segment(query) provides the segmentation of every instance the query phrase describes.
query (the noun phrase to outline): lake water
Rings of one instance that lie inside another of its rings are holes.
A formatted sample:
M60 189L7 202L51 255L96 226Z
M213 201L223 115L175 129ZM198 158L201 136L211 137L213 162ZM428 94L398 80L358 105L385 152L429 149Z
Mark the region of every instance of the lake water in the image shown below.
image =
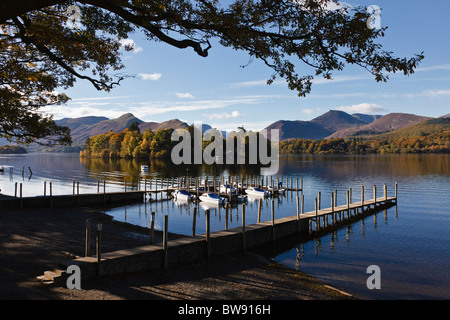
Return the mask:
M297 178L303 178L303 191L305 199L305 211L314 210L314 199L321 191L323 207L330 207L331 192L338 190L338 204L346 204L346 190L353 188L353 202L360 200L361 185L365 185L365 199L373 198L372 188L375 184L380 196L386 182L389 195L393 195L395 182L398 182L398 205L341 228L333 233L324 235L319 239L290 239L274 246L267 246L262 253L285 265L312 275L348 292L367 299L450 299L450 155L388 155L384 156L288 156L281 159L279 176L292 177L294 184ZM14 183L23 183L23 196L43 195L44 180L53 183L53 194L71 194L73 181L80 181L80 193L97 192L97 180L106 179L106 192L122 190L126 180L127 190L139 188L137 184L141 175L139 162L123 160L119 161L83 160L75 154L29 154L25 155L0 155L0 166L13 166L12 172L7 168L0 176L1 194L14 195ZM156 228L161 228L164 214L169 215L169 231L188 235L192 233L194 206L168 200L159 202L149 202L117 208L107 208L106 212L118 220L149 227L151 218L151 212L155 212ZM151 161L149 177L204 176L259 174L259 169L254 167L237 166L225 168L218 166L170 166L163 161ZM296 192L287 192L285 196L275 199L275 218L296 215ZM366 283L369 276L366 269L372 265L379 266L381 273L381 289L368 289ZM225 229L225 209L212 207L211 222L212 231ZM249 225L257 221L257 202L250 201L246 207L246 221ZM229 228L241 226L241 207L234 207L231 211ZM196 217L196 234L205 233L204 208L200 208ZM270 220L270 208L268 201L262 211L262 220Z

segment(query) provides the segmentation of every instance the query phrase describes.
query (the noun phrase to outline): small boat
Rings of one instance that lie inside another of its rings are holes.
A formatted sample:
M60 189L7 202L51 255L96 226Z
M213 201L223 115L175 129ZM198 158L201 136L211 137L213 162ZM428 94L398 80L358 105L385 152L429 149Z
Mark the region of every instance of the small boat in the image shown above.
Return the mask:
M185 190L177 190L174 192L172 192L172 196L177 200L181 200L186 201L192 200L194 196L192 194Z
M227 184L229 185L221 185L219 189L220 193L224 193L229 194L230 192L230 188L232 194L236 194L236 188L231 186L231 185Z
M150 171L149 170L149 166L147 165L141 165L141 171L146 172Z
M248 195L255 196L266 197L271 195L271 193L270 191L266 191L260 188L256 187L251 187L246 189L246 194Z
M213 193L203 193L199 198L200 201L211 203L220 204L224 203L227 200Z

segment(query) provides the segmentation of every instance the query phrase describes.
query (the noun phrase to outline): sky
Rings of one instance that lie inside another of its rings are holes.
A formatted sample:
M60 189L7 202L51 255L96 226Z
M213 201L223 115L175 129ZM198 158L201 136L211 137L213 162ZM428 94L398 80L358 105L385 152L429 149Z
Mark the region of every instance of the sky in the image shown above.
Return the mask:
M316 79L310 94L305 97L298 97L296 92L289 90L283 79L271 85L266 84L272 73L271 69L255 59L249 64L249 57L247 53L225 48L214 42L207 58L200 57L190 49L181 50L166 44L147 41L141 33L133 34L127 41L134 44L134 52L124 52L123 62L126 66L125 73L134 77L126 79L109 93L99 92L87 81L78 80L74 87L65 91L72 100L65 105L53 107L47 111L56 119L89 116L103 116L113 119L125 113L131 113L143 121L161 122L172 119L178 119L191 124L205 123L221 130L237 130L238 125L250 130L260 130L277 120L310 120L330 110L340 110L350 113L385 114L401 112L433 117L437 117L450 113L450 0L421 1L415 0L352 0L345 3L352 6L365 6L376 5L381 8L381 25L388 28L385 36L381 41L385 50L394 52L394 56L409 58L424 51L425 57L414 75L393 74L387 83L378 83L367 70L354 66L347 66L343 71L335 72L332 80Z

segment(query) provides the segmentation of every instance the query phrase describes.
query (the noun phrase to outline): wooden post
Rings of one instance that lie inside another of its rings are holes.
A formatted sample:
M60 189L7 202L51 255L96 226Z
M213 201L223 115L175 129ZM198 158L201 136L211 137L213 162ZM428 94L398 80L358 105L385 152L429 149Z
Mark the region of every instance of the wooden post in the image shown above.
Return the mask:
M97 193L100 193L100 180L98 180L97 183Z
M23 190L22 183L20 183L20 209L23 209L23 198L22 200L23 196Z
M318 210L321 210L321 193L319 190L318 195Z
M49 183L50 191L49 189L50 193L50 208L53 208L53 204L52 193L52 182Z
M331 205L332 213L334 216L335 206L335 202L334 193L331 193Z
M225 229L226 230L228 230L229 214L230 204L227 202L225 205L226 214Z
M334 193L334 206L337 207L337 191L335 188Z
M262 205L262 200L264 199L258 199L258 223L262 222L261 221L261 217Z
M193 213L193 219L192 232L192 236L195 236L196 228L196 220L197 210L197 206L198 205L194 206Z
M362 184L361 189L361 202L362 210L364 210L364 187Z
M15 182L15 196L17 199L17 182Z
M373 185L373 189L374 203L374 208L376 207L377 199L376 201L377 197L377 190L376 185Z
M271 208L272 224L272 239L274 242L275 238L275 229L274 231L275 222L274 205L274 200L272 197L271 202Z
M91 256L90 255L90 223L90 219L86 219L86 223L85 238L85 257Z
M301 214L305 213L304 212L304 195L302 191L301 198Z
M46 181L44 181L44 198L46 195Z
M79 181L77 181L77 204L78 208L80 206L80 202L79 189Z
M163 268L167 268L168 262L168 215L164 215L163 235Z
M297 220L301 219L300 218L300 208L299 197L297 194L296 198L297 210Z
M155 212L151 212L151 216L150 233L150 244L153 244L154 240L154 233L155 217Z
M97 234L96 238L97 264L97 276L100 277L101 277L101 241L102 225L101 223L97 223Z
M318 226L319 222L320 224L318 217L318 200L319 199L315 198L315 218L316 230L317 232L319 227Z
M296 190L298 193L299 189L299 181L297 177L296 179Z
M208 208L206 211L205 209L206 219L206 254L208 259L210 259L211 252L210 251L211 247L210 246L210 211Z
M245 240L245 204L242 204L242 251L244 251L244 253L246 249Z
M350 192L351 191L347 190L347 218L349 217L350 207Z
M395 183L395 199L397 200L398 189L398 185L396 181Z
M385 202L387 199L387 186L388 185L384 184L384 196Z

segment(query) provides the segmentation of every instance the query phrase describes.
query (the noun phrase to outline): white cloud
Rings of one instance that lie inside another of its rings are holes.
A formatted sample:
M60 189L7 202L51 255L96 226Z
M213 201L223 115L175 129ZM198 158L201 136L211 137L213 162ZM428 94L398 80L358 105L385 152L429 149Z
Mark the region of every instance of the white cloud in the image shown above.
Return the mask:
M320 111L320 108L310 109L308 108L304 108L306 109L302 109L302 113L307 114L309 115L314 113Z
M192 94L188 93L176 93L176 96L181 99L194 99L194 96Z
M139 73L138 76L143 80L150 80L154 81L159 80L162 76L162 74L160 73L151 73L153 74L145 73Z
M362 103L360 104L347 106L343 106L336 108L337 110L344 111L350 113L367 113L382 112L386 112L387 110L382 106L377 104L369 103Z
M239 118L243 116L244 115L237 111L234 111L230 113L220 113L206 114L205 116L211 120L214 119L224 119L235 118Z
M142 47L136 46L136 44L133 39L123 39L119 41L121 43L122 47L125 47L132 48L132 51L135 53L141 52L143 49Z

